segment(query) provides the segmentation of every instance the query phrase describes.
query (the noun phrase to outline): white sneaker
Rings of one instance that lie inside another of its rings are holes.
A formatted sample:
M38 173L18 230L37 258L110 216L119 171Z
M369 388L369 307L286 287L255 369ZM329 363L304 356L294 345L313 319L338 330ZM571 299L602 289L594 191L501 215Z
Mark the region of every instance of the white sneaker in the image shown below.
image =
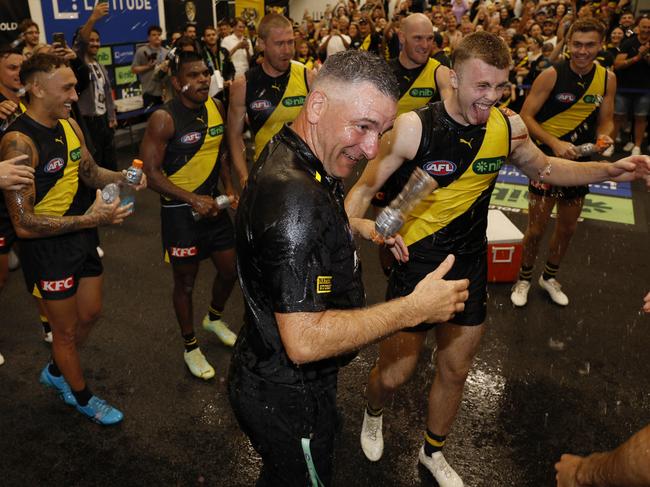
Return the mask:
M602 152L602 156L605 157L610 157L613 155L614 151L614 145L612 144L606 149Z
M557 280L553 278L546 280L540 275L539 282L540 286L547 291L553 302L559 305L564 306L568 305L569 301L568 297L561 290L561 284Z
M9 271L13 271L17 270L20 266L20 260L19 258L13 249L11 249L8 255L8 267Z
M510 297L511 301L514 305L518 307L524 307L527 303L527 298L531 285L530 281L520 279L516 282L512 288L512 292Z
M50 331L46 333L44 331L43 336L43 340L46 342L51 344L53 340L52 332Z
M459 475L450 467L441 451L435 452L431 456L427 456L424 451L424 446L422 446L419 453L419 460L421 464L427 468L434 477L440 487L463 487L463 482Z
M637 155L641 155L641 150L639 146L634 146L631 152L631 155L635 156Z
M195 376L205 380L211 379L215 374L213 367L209 364L199 348L197 348L189 352L185 351L184 354L184 360L192 374Z
M382 457L384 446L382 428L382 419L383 415L375 416L370 416L365 408L364 411L364 417L360 437L361 447L367 459L374 462L378 461Z
M0 365L4 364L5 360L3 356L2 355L1 353L0 356Z
M630 152L634 148L634 144L631 140L624 145L623 150L625 152Z
M104 257L104 253L103 249L99 246L97 246L96 249L98 255L100 259Z
M230 330L226 322L220 319L218 320L210 320L208 313L204 318L202 324L203 328L208 331L215 333L220 340L226 345L231 347L235 344L237 337L235 333Z

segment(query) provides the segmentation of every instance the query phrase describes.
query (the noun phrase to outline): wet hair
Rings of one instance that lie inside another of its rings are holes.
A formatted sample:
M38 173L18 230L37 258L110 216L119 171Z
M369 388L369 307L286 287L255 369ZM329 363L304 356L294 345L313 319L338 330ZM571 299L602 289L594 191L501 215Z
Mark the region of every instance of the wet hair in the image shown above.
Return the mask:
M20 76L21 85L26 85L33 80L34 76L39 73L49 73L63 66L67 66L67 62L61 57L55 55L43 53L33 55L21 65Z
M177 76L181 69L183 65L197 62L202 62L204 61L202 57L199 53L195 52L187 51L182 51L178 50L171 64L172 71L172 75Z
M510 65L511 61L511 57L509 49L505 42L499 37L494 34L484 31L478 31L465 36L452 54L452 64L454 69L464 62L476 58L498 69L507 69Z
M331 80L339 83L350 84L367 82L371 84L381 93L395 100L399 98L398 84L394 74L387 63L379 57L366 51L348 50L329 56L318 73L314 83L314 90Z
M579 19L573 23L569 31L567 38L570 39L575 32L597 32L602 40L605 35L606 29L604 24L595 18L591 17Z
M293 28L290 20L284 16L280 14L274 13L266 14L260 22L258 28L258 34L261 39L266 40L270 33L271 29Z
M152 32L157 32L161 34L162 34L162 29L160 26L156 25L151 25L147 30L147 36L150 36Z

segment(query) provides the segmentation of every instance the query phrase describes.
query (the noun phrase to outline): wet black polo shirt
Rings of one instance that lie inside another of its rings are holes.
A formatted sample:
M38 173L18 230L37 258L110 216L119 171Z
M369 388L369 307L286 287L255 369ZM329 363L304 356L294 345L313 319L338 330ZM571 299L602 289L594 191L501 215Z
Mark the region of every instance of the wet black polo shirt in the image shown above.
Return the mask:
M348 362L351 356L334 358L297 366L290 361L282 344L274 312L320 312L330 309L345 309L361 307L365 304L365 295L361 278L361 270L348 220L344 208L342 183L326 174L322 164L300 138L286 124L269 144L253 168L237 212L236 236L237 260L240 281L246 304L245 323L236 345L234 361L274 383L293 384L334 376L341 365Z

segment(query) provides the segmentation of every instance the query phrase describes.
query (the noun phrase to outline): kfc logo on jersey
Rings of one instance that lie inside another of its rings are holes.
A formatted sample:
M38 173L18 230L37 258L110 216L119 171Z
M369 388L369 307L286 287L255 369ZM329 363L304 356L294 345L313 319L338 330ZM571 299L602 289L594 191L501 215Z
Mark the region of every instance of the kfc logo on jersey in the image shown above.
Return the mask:
M555 96L556 100L562 103L572 103L574 102L576 98L574 94L564 92L566 93L560 93Z
M170 248L172 257L182 258L195 256L198 254L198 250L196 246L186 248L172 247Z
M453 162L445 160L439 160L435 161L431 161L426 163L423 167L426 172L433 176L446 176L452 174L456 171L457 167Z
M40 286L43 291L50 292L58 292L65 291L71 289L74 285L74 278L75 277L71 276L65 279L53 281L40 280Z
M260 111L266 110L272 108L272 105L270 101L261 99L259 100L253 101L250 105L251 110Z
M193 144L201 140L202 136L203 135L199 132L190 132L182 137L180 140L182 144Z
M61 158L56 158L51 160L46 164L44 168L44 172L51 174L51 173L55 173L62 169L64 167L65 163L63 159Z

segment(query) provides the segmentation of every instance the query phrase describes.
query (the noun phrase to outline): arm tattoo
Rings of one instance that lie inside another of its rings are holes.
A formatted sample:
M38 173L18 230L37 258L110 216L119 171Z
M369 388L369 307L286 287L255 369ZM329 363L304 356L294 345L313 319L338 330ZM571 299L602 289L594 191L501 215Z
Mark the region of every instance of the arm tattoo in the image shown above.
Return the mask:
M33 183L26 188L20 190L4 191L7 208L13 224L20 238L39 238L63 234L84 228L88 228L97 225L93 218L88 215L63 217L39 215L34 215L35 187ZM38 154L34 153L33 146L27 137L21 134L13 133L10 137L5 136L0 147L0 158L6 159L21 155L27 155L28 159L19 163L36 167L38 163Z
M83 148L83 155L79 165L79 176L88 187L99 189L110 183L117 183L124 180L120 172L114 172L98 166L86 148Z

